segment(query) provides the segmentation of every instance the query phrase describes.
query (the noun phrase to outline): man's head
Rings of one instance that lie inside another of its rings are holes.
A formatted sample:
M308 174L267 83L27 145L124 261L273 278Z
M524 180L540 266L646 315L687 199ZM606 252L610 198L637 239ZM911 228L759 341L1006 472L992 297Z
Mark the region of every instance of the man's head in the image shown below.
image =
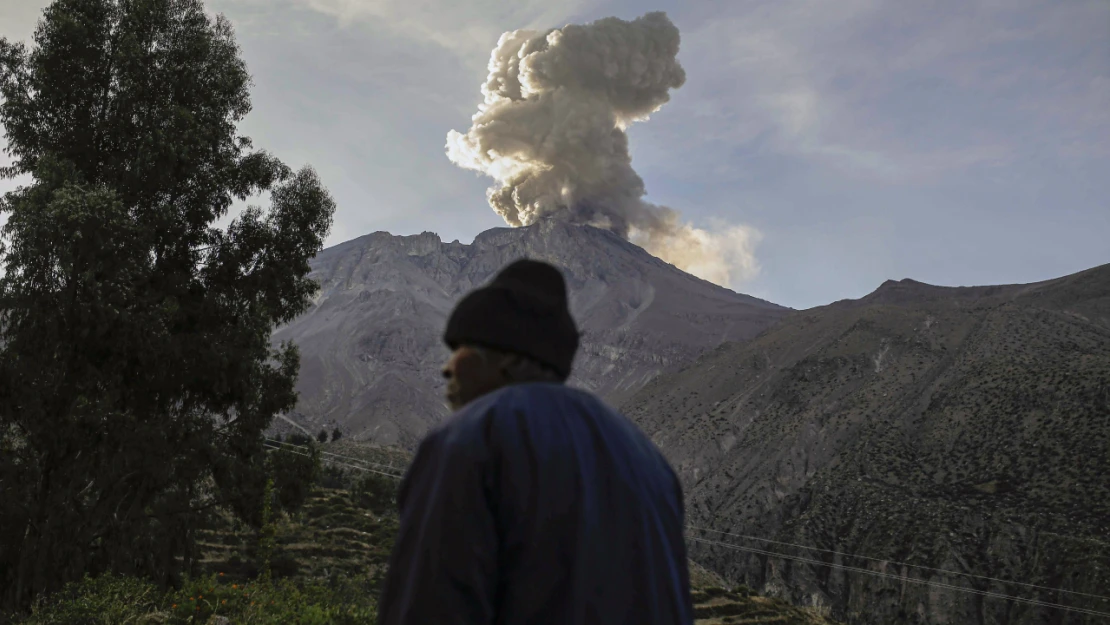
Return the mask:
M447 382L446 397L452 410L457 410L475 399L507 385L532 382L562 383L566 379L549 367L522 355L479 346L463 344L454 349L443 369L443 374Z
M448 382L447 397L453 409L458 409L476 398L509 384L540 381L563 382L569 375L573 358L578 346L578 333L568 308L565 281L557 269L545 263L521 259L504 268L489 285L474 290L461 300L448 321L444 339L453 352L443 371Z

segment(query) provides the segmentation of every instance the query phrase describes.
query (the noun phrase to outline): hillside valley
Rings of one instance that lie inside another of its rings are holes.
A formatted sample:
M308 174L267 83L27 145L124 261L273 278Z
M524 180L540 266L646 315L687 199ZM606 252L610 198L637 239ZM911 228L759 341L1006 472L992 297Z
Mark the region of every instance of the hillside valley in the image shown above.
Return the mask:
M813 560L809 563L696 541L691 555L728 579L799 604L826 608L846 623L983 624L1102 623L1106 617L941 588L939 584L1110 613L1110 600L1033 588L1029 585L1110 597L1110 313L1110 265L1038 284L967 288L936 287L908 280L887 282L867 297L795 313L749 342L722 345L679 372L654 379L622 405L664 451L684 481L692 537ZM874 574L849 571L835 566L861 567ZM996 581L915 567L989 577Z
M345 440L321 446L325 456L338 464L325 463L324 473L302 510L281 519L276 525L273 567L277 578L321 582L346 578L362 582L364 592L375 597L380 593L399 523L395 501L398 479L382 473L365 473L357 467L376 467L398 475L412 457L402 450L382 448L358 442ZM689 562L692 596L695 606L695 625L837 625L815 610L797 607L778 599L762 596L745 587L733 585L694 562ZM257 576L259 566L256 535L229 518L225 522L202 532L201 555L196 572L222 576L225 583L243 582ZM387 463L397 469L386 469Z
M448 415L440 399L439 365L447 353L438 336L454 301L512 259L529 256L562 266L584 338L571 383L597 392L632 418L655 440L679 472L686 492L691 556L733 587L747 587L850 624L972 624L1097 623L1110 608L1110 560L1110 376L1110 265L1038 284L951 288L906 280L886 282L868 296L803 311L785 309L694 279L604 231L549 220L528 228L491 230L468 245L445 243L430 233L407 238L377 233L323 251L312 266L322 289L313 310L277 332L274 340L293 339L302 349L301 403L285 425L310 432L337 424L357 442L411 449L424 431Z

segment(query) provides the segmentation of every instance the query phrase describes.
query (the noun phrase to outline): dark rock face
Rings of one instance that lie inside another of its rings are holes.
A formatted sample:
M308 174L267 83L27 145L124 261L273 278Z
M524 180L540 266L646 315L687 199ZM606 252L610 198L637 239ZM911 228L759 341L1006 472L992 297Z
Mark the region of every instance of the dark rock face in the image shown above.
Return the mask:
M812 551L733 536L693 531L692 536L888 574L883 577L692 542L690 556L731 579L797 604L826 609L839 621L873 624L972 624L1097 623L1101 617L937 588L906 580L921 580L1109 612L1110 602L899 565L905 563L1098 595L1110 596L1110 269L1109 265L1064 278L1031 285L949 289L908 281L888 282L866 298L795 313L750 342L721 346L681 372L657 377L624 404L625 411L660 445L684 480L690 525L829 550ZM868 555L873 561L831 553Z
M684 273L604 230L545 220L529 227L492 229L478 236L472 244L444 243L433 233L403 237L378 232L323 250L313 262L313 276L322 287L314 308L293 322L275 331L274 341L293 340L301 349L300 401L293 419L309 428L335 424L353 437L385 445L413 446L425 431L447 415L439 370L447 354L441 340L444 323L455 302L469 290L490 280L505 264L525 256L559 265L567 278L572 310L583 336L570 383L590 389L616 405L662 372L686 363L724 342L750 339L791 310L710 284Z

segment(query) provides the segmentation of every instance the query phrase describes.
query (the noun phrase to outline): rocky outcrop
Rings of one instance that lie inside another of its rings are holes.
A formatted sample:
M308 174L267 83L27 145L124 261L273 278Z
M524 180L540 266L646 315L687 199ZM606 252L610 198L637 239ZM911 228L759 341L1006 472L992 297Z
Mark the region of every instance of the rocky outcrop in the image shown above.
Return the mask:
M1031 285L951 289L907 281L889 282L867 297L794 314L750 342L722 346L683 371L656 378L624 405L626 412L659 444L684 479L689 524L718 532L691 531L691 537L729 545L691 541L692 557L734 581L797 604L830 611L835 619L859 624L967 624L1102 623L1106 618L983 595L989 592L1110 613L1110 601L1045 588L1110 597L1110 310L1110 265L1060 279ZM981 594L944 589L936 584L955 585Z
M572 310L583 334L571 381L617 404L664 371L686 364L705 351L728 341L748 340L790 311L782 307L716 286L684 273L607 231L548 220L524 228L499 228L482 233L469 245L443 242L432 232L407 237L378 232L323 250L312 263L312 276L322 287L311 310L274 333L274 341L292 340L302 352L296 420L307 429L337 425L349 436L386 445L412 446L427 429L446 416L439 370L447 354L440 339L445 319L459 297L487 281L507 263L524 256L549 261L560 267L567 278Z

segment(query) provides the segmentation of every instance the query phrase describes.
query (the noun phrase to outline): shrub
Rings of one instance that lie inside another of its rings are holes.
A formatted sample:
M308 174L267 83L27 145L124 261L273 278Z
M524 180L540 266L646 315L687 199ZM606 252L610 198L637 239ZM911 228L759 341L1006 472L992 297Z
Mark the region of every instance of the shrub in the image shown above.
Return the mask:
M287 435L285 442L300 446L309 446L312 442L312 438L300 432L292 432Z
M333 489L345 489L352 486L352 478L346 470L335 466L328 465L321 468L317 481L318 485L324 488Z
M358 507L380 514L393 509L396 503L397 481L392 478L371 473L362 478L356 485L353 493L355 502Z
M64 589L38 604L24 622L28 625L113 625L121 623L183 625L187 623L207 623L212 616L224 616L232 623L246 625L294 624L301 625L350 625L375 622L377 617L374 580L368 576L335 580L332 584L299 584L290 580L282 580L274 583L252 582L243 584L226 581L220 574L188 580L180 590L161 593L151 584L136 578L108 574L68 584Z
M136 578L108 574L93 578L88 576L79 581L66 584L61 591L36 605L30 618L24 622L38 625L95 625L111 623L154 623L165 622L166 597L152 583Z

